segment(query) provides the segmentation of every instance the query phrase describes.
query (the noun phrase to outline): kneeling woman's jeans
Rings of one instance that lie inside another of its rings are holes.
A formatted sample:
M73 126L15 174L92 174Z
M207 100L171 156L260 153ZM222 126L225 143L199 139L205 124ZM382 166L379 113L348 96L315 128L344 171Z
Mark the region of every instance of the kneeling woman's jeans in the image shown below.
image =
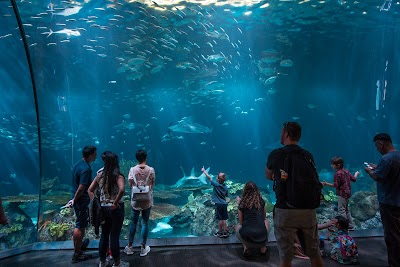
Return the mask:
M152 207L149 208L141 211L132 209L131 212L131 222L129 234L129 242L133 244L134 237L136 232L138 220L139 219L140 211L142 214L142 219L141 240L141 244L146 244L149 229L148 228L148 224L151 208Z
M106 255L109 245L111 250L113 258L117 261L121 260L120 259L120 249L119 240L124 218L124 203L119 203L119 207L113 210L109 207L101 207L105 221L101 228L102 228L101 236L99 244L99 251L100 261L103 262L106 260Z

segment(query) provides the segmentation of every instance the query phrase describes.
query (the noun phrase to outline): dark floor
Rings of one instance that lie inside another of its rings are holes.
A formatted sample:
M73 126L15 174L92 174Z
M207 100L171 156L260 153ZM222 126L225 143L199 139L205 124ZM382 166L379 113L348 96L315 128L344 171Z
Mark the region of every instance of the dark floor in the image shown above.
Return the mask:
M139 247L134 255L128 256L121 251L122 260L130 263L130 266L160 266L165 267L169 266L190 267L204 266L208 267L215 266L277 266L279 260L278 253L275 242L269 243L269 253L263 257L256 255L249 259L242 258L242 246L239 244L196 245L197 246L165 246L159 247L153 246L150 253L145 257L139 257ZM35 266L71 266L75 267L92 266L98 266L99 259L96 250L92 249L87 252L93 254L95 258L81 263L71 264L72 250L37 250L6 258L0 260L0 267ZM383 237L369 237L365 238L359 237L355 239L359 249L359 256L360 266L383 266L387 265L386 247L384 242ZM310 266L309 261L305 260L293 259L293 266ZM325 266L343 266L338 264L326 257L324 258Z

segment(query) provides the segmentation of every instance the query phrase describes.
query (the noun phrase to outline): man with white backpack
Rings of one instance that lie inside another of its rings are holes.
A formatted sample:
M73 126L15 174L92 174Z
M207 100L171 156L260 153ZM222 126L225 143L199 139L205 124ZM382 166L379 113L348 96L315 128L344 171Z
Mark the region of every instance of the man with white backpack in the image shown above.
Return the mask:
M128 244L123 251L128 255L134 254L133 248L132 246L140 213L142 214L141 244L140 256L146 256L150 251L150 247L146 245L147 238L149 230L148 228L148 224L151 208L153 205L153 190L155 182L155 173L154 169L146 164L147 158L147 154L145 150L138 150L136 153L136 157L138 164L130 169L128 177L129 184L132 190L131 201L132 210Z

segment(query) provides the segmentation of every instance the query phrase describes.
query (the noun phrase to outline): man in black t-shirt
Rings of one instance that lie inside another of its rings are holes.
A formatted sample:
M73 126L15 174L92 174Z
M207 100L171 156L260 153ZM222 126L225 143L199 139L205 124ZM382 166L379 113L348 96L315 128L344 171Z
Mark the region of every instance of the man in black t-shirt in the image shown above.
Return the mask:
M68 205L73 207L75 211L76 219L76 223L73 235L74 249L74 254L72 258L72 263L83 261L91 258L90 255L82 254L82 241L85 233L85 229L88 225L89 215L88 207L90 200L88 193L88 189L92 181L92 172L91 168L89 164L96 160L97 155L97 151L96 147L92 146L87 146L82 150L83 158L76 163L73 169L73 179L72 183L74 195L72 199L68 203ZM86 246L88 245L86 241Z
M315 209L305 209L289 208L286 201L285 191L280 190L276 190L276 202L274 210L274 232L280 256L280 267L290 266L294 255L294 242L298 231L302 232L304 237L305 253L310 259L312 266L323 266L323 262L320 255L316 213ZM298 153L300 152L308 157L313 163L313 156L307 151L298 146L298 142L301 136L301 126L295 122L286 122L281 131L280 142L284 147L273 150L268 157L266 169L266 178L270 180L284 180L288 178L288 174L284 170L284 162L287 155Z

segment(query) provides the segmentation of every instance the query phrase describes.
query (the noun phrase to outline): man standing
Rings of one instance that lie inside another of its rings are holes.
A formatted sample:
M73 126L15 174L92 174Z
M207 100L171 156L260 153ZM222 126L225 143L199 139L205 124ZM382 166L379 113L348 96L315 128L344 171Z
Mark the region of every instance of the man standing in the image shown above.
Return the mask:
M384 231L384 237L387 249L389 267L396 267L400 266L400 152L396 150L392 143L391 137L385 133L379 133L372 139L378 151L382 156L377 165L371 163L365 169L371 178L377 182L377 192L380 209L380 213Z
M293 174L289 173L287 159L289 156L293 158L297 155L302 155L301 157L307 158L316 172L313 157L309 152L303 149L298 145L301 135L301 126L295 122L286 122L281 131L280 142L284 147L273 150L268 157L266 169L266 177L270 180L274 180L274 190L276 194L276 203L274 209L274 230L280 257L280 267L292 266L291 262L294 255L294 244L297 233L303 237L305 253L310 259L312 267L323 266L323 262L320 253L316 214L315 208L297 208L293 205L289 204L288 197L289 191L286 182L290 179L294 179ZM297 189L307 190L307 187ZM295 173L300 173L303 169L299 170ZM292 161L291 165L296 167ZM319 183L318 178L315 183Z
M72 263L84 261L91 258L91 255L83 254L82 250L88 245L88 239L84 245L82 241L85 233L85 229L88 225L89 214L88 207L90 200L88 193L88 187L90 186L92 178L92 172L91 168L89 164L96 160L97 155L97 151L96 147L92 146L85 146L82 152L83 156L82 160L78 161L75 165L73 169L73 183L74 197L69 201L68 205L74 207L76 218L76 223L73 235L74 249L74 254L72 258Z

